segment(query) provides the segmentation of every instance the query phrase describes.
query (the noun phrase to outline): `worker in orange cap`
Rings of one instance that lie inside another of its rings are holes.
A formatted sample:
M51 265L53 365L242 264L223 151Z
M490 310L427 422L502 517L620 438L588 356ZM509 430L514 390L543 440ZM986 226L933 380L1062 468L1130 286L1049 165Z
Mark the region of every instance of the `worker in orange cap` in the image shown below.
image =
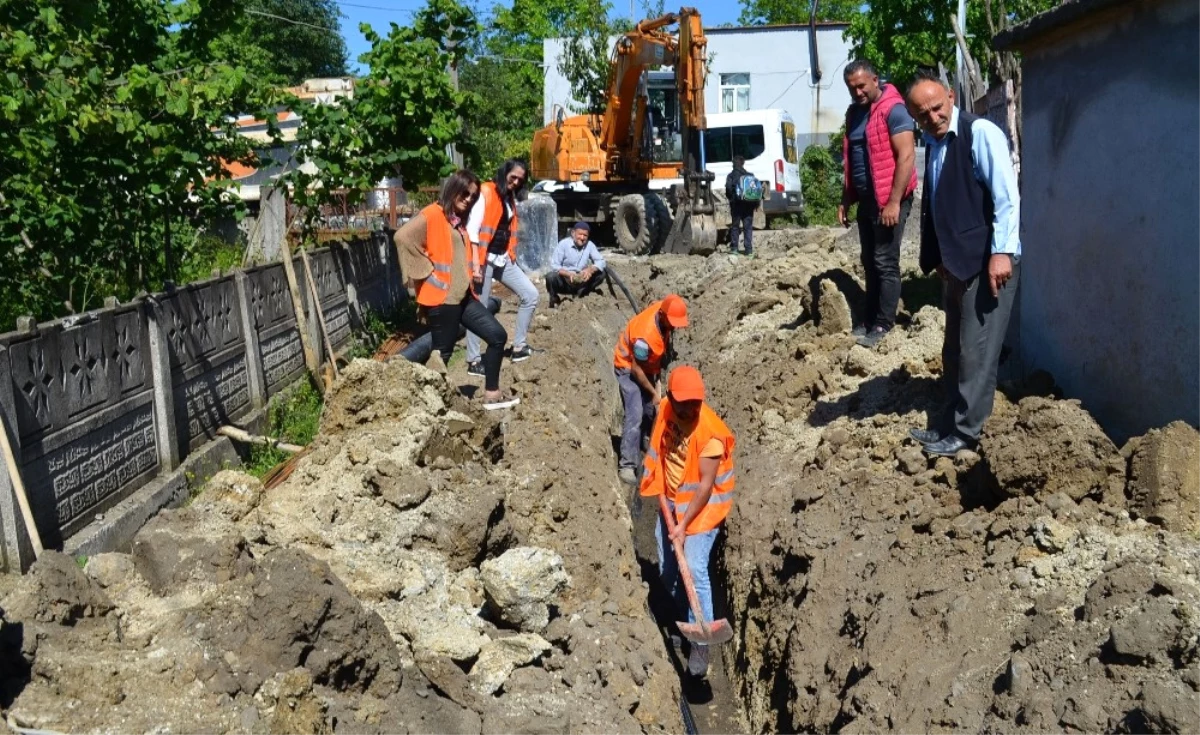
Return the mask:
M675 529L670 535L661 516L656 527L660 577L681 613L688 607L672 545L676 539L683 543L684 555L691 572L700 608L707 622L713 620L712 591L709 572L709 556L720 529L732 506L735 481L733 459L735 439L729 428L705 402L705 387L699 371L690 366L680 366L672 371L667 382L667 398L661 402L644 460L640 494L646 498L665 493L669 510L674 513ZM693 643L689 653L688 670L694 676L705 677L708 667L708 646ZM688 621L695 622L694 614L688 609Z
M660 301L656 301L631 319L621 334L614 350L614 368L622 398L624 413L619 463L619 478L628 485L637 485L636 471L643 438L648 432L660 399L656 384L671 343L672 335L675 329L688 326L687 305L677 294L670 294Z

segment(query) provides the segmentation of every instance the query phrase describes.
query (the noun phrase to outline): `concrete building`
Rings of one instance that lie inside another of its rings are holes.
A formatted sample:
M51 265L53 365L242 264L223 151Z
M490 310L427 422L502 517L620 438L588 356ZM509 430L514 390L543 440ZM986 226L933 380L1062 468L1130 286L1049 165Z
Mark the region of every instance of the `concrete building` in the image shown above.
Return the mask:
M810 44L810 28L806 25L790 25L705 29L711 61L705 95L706 113L733 112L752 109L782 108L790 113L796 125L798 144L801 149L812 143L824 143L842 124L846 109L851 100L842 78L842 71L849 60L850 43L842 38L847 25L843 23L818 23L815 27L815 46ZM545 62L544 114L547 124L553 119L555 105L564 106L571 115L579 107L569 83L558 70L558 62L565 44L561 39L549 39L544 42L543 58ZM670 79L670 73L660 72L654 75L657 81Z
M1073 0L997 37L996 46L1023 53L1022 234L1024 253L1018 324L1018 355L1025 370L1047 369L1069 397L1080 398L1109 434L1120 440L1178 419L1200 424L1200 252L1197 204L1200 199L1200 80L1197 69L1200 7L1194 0Z

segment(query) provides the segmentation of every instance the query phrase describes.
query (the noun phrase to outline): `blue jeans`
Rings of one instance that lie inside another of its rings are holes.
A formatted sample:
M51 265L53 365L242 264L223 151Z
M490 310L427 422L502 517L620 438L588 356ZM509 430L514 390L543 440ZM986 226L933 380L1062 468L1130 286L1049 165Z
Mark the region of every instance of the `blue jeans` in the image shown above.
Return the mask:
M720 530L719 526L707 532L687 535L684 547L684 555L692 576L700 608L707 622L711 623L713 619L712 589L709 572L709 557ZM697 623L687 599L673 545L669 542L667 530L660 511L655 533L658 548L660 576L667 591L673 600L679 613L686 608L688 622ZM668 501L670 512L675 513L674 504ZM657 497L648 499L658 503Z
M527 346L526 338L539 300L539 294L536 287L522 269L516 263L510 263L501 269L489 264L484 267L484 278L479 298L484 303L488 303L491 295L493 281L498 280L518 296L519 304L515 330L512 342L513 350L520 350ZM480 359L480 335L468 332L466 357L468 364Z

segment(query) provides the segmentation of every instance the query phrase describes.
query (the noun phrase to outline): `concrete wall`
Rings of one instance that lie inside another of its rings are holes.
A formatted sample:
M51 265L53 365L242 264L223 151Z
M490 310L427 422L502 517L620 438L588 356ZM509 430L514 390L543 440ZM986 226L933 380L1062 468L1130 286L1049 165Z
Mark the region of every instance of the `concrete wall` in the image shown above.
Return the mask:
M1177 419L1200 424L1200 321L1198 220L1200 140L1198 87L1198 5L1192 0L1127 4L1119 16L1080 28L1077 23L1024 50L1023 193L1022 234L1025 255L1020 296L1019 355L1026 370L1047 369L1070 397L1079 397L1110 434L1121 439Z
M296 317L282 264L276 263L189 285L137 301L0 335L0 417L7 428L39 533L47 548L56 547L145 484L173 470L214 436L218 427L239 421L304 374L305 366ZM335 349L350 340L352 318L362 308L388 310L404 298L392 248L381 238L318 250L310 254L319 299ZM0 569L20 570L32 561L32 550L6 469L0 472ZM317 319L307 289L301 288L313 345L322 350ZM298 258L294 264L303 285L303 266Z
M842 71L849 60L849 43L842 38L844 26L818 26L817 39L822 78L819 84L814 84L809 53L809 28L800 26L782 26L732 29L710 28L705 30L712 59L705 93L706 113L720 112L720 74L750 73L750 105L752 109L781 108L790 112L796 124L799 144L802 148L812 142L823 142L841 126L850 97L842 78ZM558 62L564 43L557 38L544 41L545 74L544 93L545 122L551 122L555 103L567 107L569 115L577 103L568 82L558 71Z

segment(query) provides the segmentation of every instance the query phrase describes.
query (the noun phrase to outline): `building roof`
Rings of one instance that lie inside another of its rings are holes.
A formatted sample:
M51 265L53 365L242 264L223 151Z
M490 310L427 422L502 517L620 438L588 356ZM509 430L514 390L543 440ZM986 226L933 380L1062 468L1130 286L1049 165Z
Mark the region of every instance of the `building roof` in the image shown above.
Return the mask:
M705 27L703 32L707 35L730 33L763 32L798 30L808 30L809 23L801 23L797 24L780 24L755 26L711 27ZM849 22L833 21L819 21L814 24L818 30L844 29L849 27Z
M1138 0L1066 0L1061 5L1039 14L1024 22L999 33L993 38L993 46L998 50L1017 50L1048 34L1085 20L1093 20L1095 16L1109 10L1137 4Z

